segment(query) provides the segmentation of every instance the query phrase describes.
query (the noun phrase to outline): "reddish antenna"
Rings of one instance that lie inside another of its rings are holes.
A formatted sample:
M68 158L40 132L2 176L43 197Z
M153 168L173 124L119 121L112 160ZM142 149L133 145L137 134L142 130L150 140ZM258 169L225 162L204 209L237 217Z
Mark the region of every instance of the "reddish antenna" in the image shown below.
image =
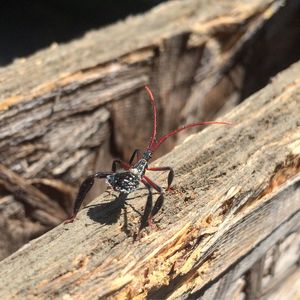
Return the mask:
M155 100L152 92L148 86L146 85L145 84L145 88L150 98L150 99L152 105L153 113L153 127L152 134L150 142L148 146L148 149L152 149L154 145L155 144L156 144L157 125L157 109Z
M165 140L174 135L186 129L193 127L207 125L211 125L215 124L222 125L231 125L231 123L230 122L220 121L207 121L194 123L186 125L183 126L161 137L158 141L156 140L157 128L157 110L155 100L153 94L148 86L144 86L150 98L153 110L154 121L152 133L151 140L147 149L149 149L152 153L157 150L157 149Z
M165 140L181 131L182 131L189 128L199 126L216 124L223 125L229 125L232 123L227 122L209 121L205 121L207 122L202 122L194 123L186 125L183 126L167 134L162 137L156 142L152 146L151 150L154 152Z

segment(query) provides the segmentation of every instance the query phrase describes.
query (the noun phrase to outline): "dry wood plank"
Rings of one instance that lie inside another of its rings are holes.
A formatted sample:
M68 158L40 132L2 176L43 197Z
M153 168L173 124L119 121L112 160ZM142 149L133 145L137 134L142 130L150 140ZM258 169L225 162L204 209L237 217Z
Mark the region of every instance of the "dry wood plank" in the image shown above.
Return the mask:
M300 297L299 287L300 283L300 271L298 267L292 275L288 277L283 279L278 287L275 291L274 293L269 294L265 297L260 298L263 300L268 300L295 299L299 299Z
M67 215L62 213L58 204L54 202L36 188L28 183L20 176L19 176L2 165L0 165L0 183L9 191L14 195L26 202L32 207L45 212L41 216L36 218L42 223L47 223L45 224L55 225L66 218Z
M232 35L249 36L255 26L259 26L276 12L277 6L276 1L256 0L251 3L238 1L200 1L190 0L186 2L177 1L161 6L144 16L139 16L99 31L88 33L85 38L66 45L60 45L38 53L27 59L19 61L0 71L0 151L7 155L0 158L1 163L28 178L40 177L61 178L70 183L79 182L84 176L82 169L94 169L97 156L94 148L102 146L114 134L113 152L128 158L132 151L132 145L128 145L128 141L140 148L147 140L144 129L151 126L150 109L145 105L146 95L141 89L145 82L151 82L160 104L161 120L161 129L165 132L179 124L179 118L173 116L181 112L180 121L207 118L210 110L199 111L201 99L192 95L192 88L196 94L207 95L219 79L228 76L222 73L232 57L243 44L236 41L227 51L221 50L213 43L209 43L223 28L236 28ZM228 97L232 97L232 92L219 90L217 97L208 96L210 103L214 103L214 111L220 109ZM272 5L272 9L268 10L268 17L263 13ZM113 121L113 134L109 122Z
M249 253L235 264L230 267L217 281L209 284L199 290L195 296L200 296L204 299L234 299L232 293L237 291L236 286L240 287L238 299L245 298L247 293L247 299L260 299L275 293L278 288L280 289L280 283L293 274L298 269L299 251L300 217L300 212L297 212L272 232L267 238L262 241ZM274 256L273 252L277 252L279 244L286 244L287 239L291 247L285 247L285 251L281 253L282 259L278 259L277 255L270 260L270 253ZM280 272L273 272L277 265L281 265ZM295 235L299 238L290 243L291 235L294 239ZM262 276L261 280L256 280L258 276ZM282 196L287 197L286 191ZM248 279L249 275L253 278ZM282 261L285 264L282 266Z
M127 226L125 231L122 210L117 204L122 200L108 195L103 195L80 213L78 219L72 224L59 226L38 239L33 241L0 263L0 298L36 298L71 297L78 299L112 298L116 299L133 298L156 298L183 299L201 294L203 289L246 255L257 250L257 255L252 256L253 265L263 254L262 244L265 250L273 246L270 236L277 231L277 241L286 235L288 226L295 226L293 216L299 218L300 204L299 198L300 138L299 118L300 112L300 62L279 75L265 88L255 94L225 117L235 124L230 127L211 127L191 137L156 163L173 166L176 173L176 191L172 194L166 194L163 208L155 218L157 230L145 228L140 240L132 241L138 229L141 217L137 212L142 211L148 194L144 189L131 195L127 201ZM159 182L165 179L164 175L153 177Z
M51 49L42 51L27 59L20 59L7 68L1 70L0 77L1 85L0 90L1 100L6 100L1 104L2 108L11 106L23 98L24 93L43 94L51 89L51 84L58 84L58 75L65 83L73 81L69 76L77 76L77 84L84 83L86 78L84 70L94 69L96 63L103 64L130 53L131 54L140 49L148 48L150 44L159 46L165 38L174 37L183 33L193 31L193 26L198 26L198 31L204 39L199 42L205 42L205 36L212 29L216 35L218 27L222 27L224 32L224 26L230 27L230 25L238 26L239 22L243 22L249 18L257 16L275 1L257 0L251 2L245 1L225 1L189 0L187 1L176 1L158 7L149 14L138 16L108 27L104 30L90 32L85 37L83 42L79 40L66 45L53 45ZM92 82L97 74L101 76L97 71L89 78ZM127 58L135 59L135 55ZM83 74L77 72L83 69ZM174 73L170 72L170 76L174 76Z
M32 189L39 189L42 198L49 198L54 202L62 197L56 215L64 215L73 199L72 186L77 186L82 179L96 170L109 169L112 156L128 158L134 147L141 148L147 143L151 124L151 109L142 86L149 82L159 103L159 128L163 134L181 123L210 119L222 110L228 110L237 103L242 92L242 82L246 74L241 57L248 44L261 42L260 38L255 39L256 33L281 9L293 10L286 6L280 6L281 0L227 1L188 0L166 3L141 16L134 17L103 29L91 32L79 40L63 45L55 45L28 58L15 61L12 65L0 70L0 152L6 154L0 156L0 163L20 178L24 184ZM0 196L13 196L12 200L21 203L26 214L21 214L25 219L20 222L41 222L43 215L49 215L50 211L37 209L28 197L26 202L10 191L19 189L16 185L0 184ZM160 148L158 155L167 151L176 143L171 139ZM103 190L100 185L91 192L91 198ZM1 229L1 235L10 235L8 227ZM59 179L66 185L52 185ZM289 40L298 40L297 30L293 36ZM266 64L270 66L269 59L265 57ZM9 248L16 247L6 242Z

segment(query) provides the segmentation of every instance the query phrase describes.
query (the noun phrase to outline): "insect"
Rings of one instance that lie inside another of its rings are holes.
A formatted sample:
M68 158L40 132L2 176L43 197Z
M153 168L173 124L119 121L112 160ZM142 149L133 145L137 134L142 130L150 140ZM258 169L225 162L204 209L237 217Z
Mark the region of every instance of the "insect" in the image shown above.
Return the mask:
M73 222L79 210L84 199L89 191L92 187L95 179L106 179L106 183L112 187L116 191L127 195L138 189L141 182L148 188L153 187L160 195L164 194L162 188L151 180L148 176L145 175L146 171L167 171L169 172L167 181L168 183L166 191L170 191L174 175L174 170L168 166L152 168L148 166L149 162L153 155L153 154L163 142L172 136L186 129L197 126L213 124L231 124L228 122L219 122L213 121L193 123L181 127L157 139L157 109L154 97L149 87L145 85L145 88L149 96L152 105L153 115L153 128L150 142L147 148L142 152L138 149L134 151L128 163L118 159L113 161L112 166L112 171L104 172L98 172L89 176L82 182L75 200L73 214L65 223ZM151 220L152 215L152 211L148 219ZM117 171L117 166L121 167L119 171ZM134 163L135 158L136 158L136 162Z

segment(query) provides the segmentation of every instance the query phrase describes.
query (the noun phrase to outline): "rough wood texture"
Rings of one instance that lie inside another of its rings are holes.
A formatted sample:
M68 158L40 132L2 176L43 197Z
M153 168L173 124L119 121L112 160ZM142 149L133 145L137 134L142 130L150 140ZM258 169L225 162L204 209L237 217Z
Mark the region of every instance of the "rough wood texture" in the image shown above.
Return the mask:
M209 287L201 290L194 296L201 297L202 300L209 299L275 299L299 299L299 285L297 276L299 272L300 225L299 219L300 213L298 212L273 231L269 236L256 246L253 250L231 267L218 279L211 283ZM270 249L273 244L274 246Z
M298 49L299 26L295 26L300 5L290 0L284 7L279 0L227 1L187 0L170 2L160 6L143 16L138 16L101 30L89 33L81 39L65 45L55 45L28 58L19 60L0 71L0 151L5 154L0 156L0 193L1 235L8 239L1 244L8 247L0 249L0 257L6 256L23 242L47 230L59 222L69 211L74 194L74 188L89 173L110 168L110 161L114 155L127 159L135 147L142 148L148 142L151 125L151 109L142 86L149 82L159 104L160 133L165 133L183 123L210 119L237 104L243 97L267 82L273 69L291 62L290 49ZM288 42L279 38L287 36L273 31L277 25L289 32ZM175 143L171 139L160 148L159 155L170 149ZM258 77L251 65L257 65L256 56L263 57ZM269 55L275 41L277 45L277 56ZM57 213L50 221L51 206L55 207ZM17 215L10 212L12 206L20 209ZM19 182L24 187L28 187L28 194L23 195L24 189L20 189ZM90 194L100 194L101 185ZM41 208L36 204L49 203ZM7 176L13 179L6 182ZM260 46L264 45L265 53Z
M142 212L147 196L146 190L138 191L127 200L126 210L120 210L121 199L106 195L100 197L80 213L74 224L61 225L21 249L0 263L0 298L7 299L41 298L106 299L110 297L116 299L136 298L163 299L192 299L213 293L213 284L229 273L233 280L232 295L251 295L248 285L258 287L259 282L250 268L262 270L264 256L268 257L268 252L288 236L299 231L300 205L300 126L299 122L300 108L300 62L276 77L268 86L252 96L226 116L235 125L228 127L211 127L191 137L156 163L173 166L176 173L176 191L171 194L166 194L163 208L155 218L157 229L144 229L140 240L133 241L133 236L137 231L142 217L136 212ZM288 288L294 295L299 293L299 286L288 278L280 289ZM299 263L299 250L290 250L295 254L290 264L296 267L295 262ZM164 183L165 177L161 175L153 178L158 182ZM297 269L290 275L294 278L299 273ZM300 249L297 242L292 249ZM285 242L286 248L293 242ZM126 222L122 219L127 211ZM226 292L219 288L220 295ZM261 290L264 285L260 283Z

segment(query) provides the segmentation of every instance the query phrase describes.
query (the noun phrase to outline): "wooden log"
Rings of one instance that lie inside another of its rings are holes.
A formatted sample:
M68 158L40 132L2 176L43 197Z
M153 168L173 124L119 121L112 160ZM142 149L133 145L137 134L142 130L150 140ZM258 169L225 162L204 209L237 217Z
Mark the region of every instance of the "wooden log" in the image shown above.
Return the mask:
M263 287L251 272L251 268L262 269L263 260L271 249L279 245L286 238L299 231L300 205L300 130L299 126L300 104L300 62L280 74L265 88L261 90L224 117L235 125L228 127L214 126L192 136L171 152L157 161L156 165L169 165L175 168L175 193L166 193L163 207L154 219L157 228L144 228L139 239L134 239L138 230L148 191L141 190L131 195L122 209L122 199L104 194L82 211L73 224L61 225L30 243L0 263L0 299L44 298L99 299L167 299L192 299L207 295L207 299L213 299L213 284L231 272L232 291L242 291L249 295L253 294L251 287ZM292 278L285 285L293 295L299 292L299 285L294 286ZM290 264L298 268L299 251L292 250L296 257ZM166 179L163 174L152 178L163 185ZM299 269L295 270L291 278L297 276ZM224 289L219 288L220 295L224 295ZM287 242L282 245L293 244Z
M237 104L245 88L253 82L258 83L256 75L252 81L247 77L246 66L242 59L249 45L261 44L264 40L257 32L281 9L292 11L298 8L277 5L282 1L272 0L238 1L227 0L223 1L189 0L185 1L172 1L156 8L145 15L132 18L101 30L88 33L83 38L65 45L54 45L27 58L18 60L11 65L0 70L0 151L1 177L7 176L3 170L9 170L12 177L20 179L13 182L0 181L0 211L4 220L0 225L1 234L8 237L2 258L20 245L19 240L27 241L56 224L70 211L76 187L89 173L110 168L110 160L116 155L127 160L135 147L142 148L147 144L152 124L151 109L143 86L146 82L151 85L159 105L159 128L163 134L183 123L211 119ZM15 222L15 217L8 212L10 206L20 207L20 222ZM290 33L289 41L298 41L297 25L287 29ZM171 139L161 147L157 154L166 153L176 142ZM18 182L22 182L31 191L25 198L21 196ZM272 56L265 55L258 49L266 64L272 66ZM91 198L104 190L99 184L91 193ZM37 208L36 203L43 203L46 198L55 203ZM51 206L56 207L56 215L47 208ZM269 29L267 36L277 36ZM276 57L288 57L285 52ZM35 230L38 222L41 230ZM189 133L182 133L182 138Z
M161 129L165 132L178 126L179 120L175 116L185 107L180 117L182 121L203 118L214 114L203 102L205 97L194 99L191 94L192 87L198 95L200 90L214 105L214 111L219 110L225 102L234 93L218 90L218 94L224 92L221 98L206 95L214 90L212 81L217 82L228 75L223 74L225 66L233 60L227 57L232 57L244 43L240 40L226 50L227 55L211 42L221 29L234 27L243 22L243 30L237 29L232 35L250 35L254 27L262 24L266 19L264 12L274 1L257 0L248 5L246 1L236 12L235 8L240 1L226 1L226 5L217 6L206 1L192 1L187 4L175 2L162 6L146 15L134 18L100 31L87 34L85 38L66 45L55 45L50 49L38 53L27 59L17 61L0 72L1 117L0 150L8 154L0 159L1 163L27 178L42 177L59 177L70 183L78 182L83 178L82 169L94 169L96 156L94 148L103 146L112 133L108 120L113 121L113 154L118 152L124 157L128 157L132 151L132 145L128 145L128 139L137 147L143 147L148 138L143 129L151 126L151 109L145 104L147 95L142 89L143 85L150 82L159 101L161 118ZM197 116L190 113L196 106L199 111ZM269 12L268 17L272 16L276 11L275 6ZM155 26L158 19L162 21L159 27ZM225 89L232 89L228 83ZM199 9L205 5L205 10Z

